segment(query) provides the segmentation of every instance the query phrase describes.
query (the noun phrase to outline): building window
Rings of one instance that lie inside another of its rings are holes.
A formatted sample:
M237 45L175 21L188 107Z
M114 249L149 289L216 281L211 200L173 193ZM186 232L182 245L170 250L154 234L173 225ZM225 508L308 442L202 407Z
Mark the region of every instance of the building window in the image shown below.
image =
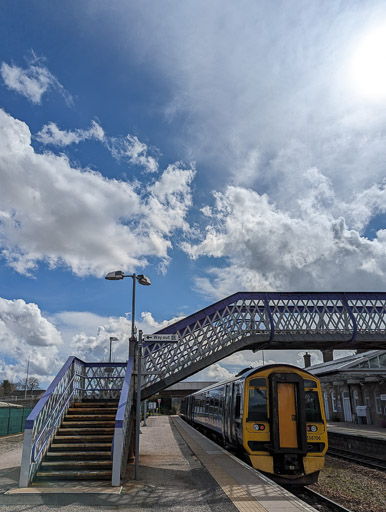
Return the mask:
M380 367L386 367L386 353L384 353L380 355L379 356Z
M331 392L331 396L332 408L333 412L337 412L337 404L335 391L333 391Z
M370 407L370 393L368 389L365 389L364 392L364 396L365 404L369 409Z
M382 414L382 406L379 392L377 391L375 391L374 394L375 399L375 403L376 413L378 414Z
M353 394L354 410L356 413L356 407L360 405L359 400L359 392L356 390L354 390Z

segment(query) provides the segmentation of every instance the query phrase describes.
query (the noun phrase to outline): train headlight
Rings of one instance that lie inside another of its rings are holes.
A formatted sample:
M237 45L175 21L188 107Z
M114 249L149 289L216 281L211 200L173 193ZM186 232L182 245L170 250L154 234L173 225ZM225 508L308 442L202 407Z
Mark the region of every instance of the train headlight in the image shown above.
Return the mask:
M307 426L306 430L308 431L315 432L317 431L317 426L313 425L309 425L311 426Z

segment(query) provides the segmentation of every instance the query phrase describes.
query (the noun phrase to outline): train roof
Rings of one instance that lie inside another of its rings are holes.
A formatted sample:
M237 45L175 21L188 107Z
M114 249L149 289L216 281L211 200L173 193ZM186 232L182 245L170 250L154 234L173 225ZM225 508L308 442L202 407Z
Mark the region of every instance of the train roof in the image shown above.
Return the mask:
M263 365L258 367L252 368L246 368L233 377L229 379L213 384L205 388L203 388L196 392L192 393L192 395L207 391L207 390L214 389L222 385L236 381L240 380L244 380L251 375L258 371L263 370L280 367L292 368L298 371L301 371L310 375L310 377L318 379L313 375L305 369L303 369L293 365L282 363L274 363L276 364Z

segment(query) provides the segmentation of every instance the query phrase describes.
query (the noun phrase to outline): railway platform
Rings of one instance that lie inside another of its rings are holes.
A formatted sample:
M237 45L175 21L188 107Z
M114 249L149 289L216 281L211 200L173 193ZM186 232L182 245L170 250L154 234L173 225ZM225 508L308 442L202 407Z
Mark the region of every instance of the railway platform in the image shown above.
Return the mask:
M378 462L384 464L386 461L386 429L372 425L360 424L356 424L345 422L327 422L329 452L333 454L344 453L357 457L359 456L373 459L374 464Z
M6 512L20 511L20 505L34 506L43 512L63 509L73 512L84 512L90 510L100 510L104 512L120 509L135 511L148 512L156 510L166 512L315 512L314 508L306 504L204 436L178 417L154 416L147 419L147 426L141 426L139 480L133 481L134 464L129 465L126 477L121 488L113 488L107 481L105 485L82 482L41 483L25 490L17 489L17 485L6 493L0 493L0 510Z
M372 425L360 424L356 424L348 422L333 422L327 421L327 428L328 432L340 434L345 435L357 436L372 439L378 439L386 442L386 428L384 428Z

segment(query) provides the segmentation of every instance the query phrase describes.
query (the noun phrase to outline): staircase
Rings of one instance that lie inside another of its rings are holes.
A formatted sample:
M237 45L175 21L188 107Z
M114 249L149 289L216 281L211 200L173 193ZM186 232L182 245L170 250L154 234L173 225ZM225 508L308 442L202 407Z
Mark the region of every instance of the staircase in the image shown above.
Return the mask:
M112 470L111 449L114 432L114 425L118 402L114 401L89 401L77 402L69 409L46 454L36 475L35 482L58 480L112 480Z

